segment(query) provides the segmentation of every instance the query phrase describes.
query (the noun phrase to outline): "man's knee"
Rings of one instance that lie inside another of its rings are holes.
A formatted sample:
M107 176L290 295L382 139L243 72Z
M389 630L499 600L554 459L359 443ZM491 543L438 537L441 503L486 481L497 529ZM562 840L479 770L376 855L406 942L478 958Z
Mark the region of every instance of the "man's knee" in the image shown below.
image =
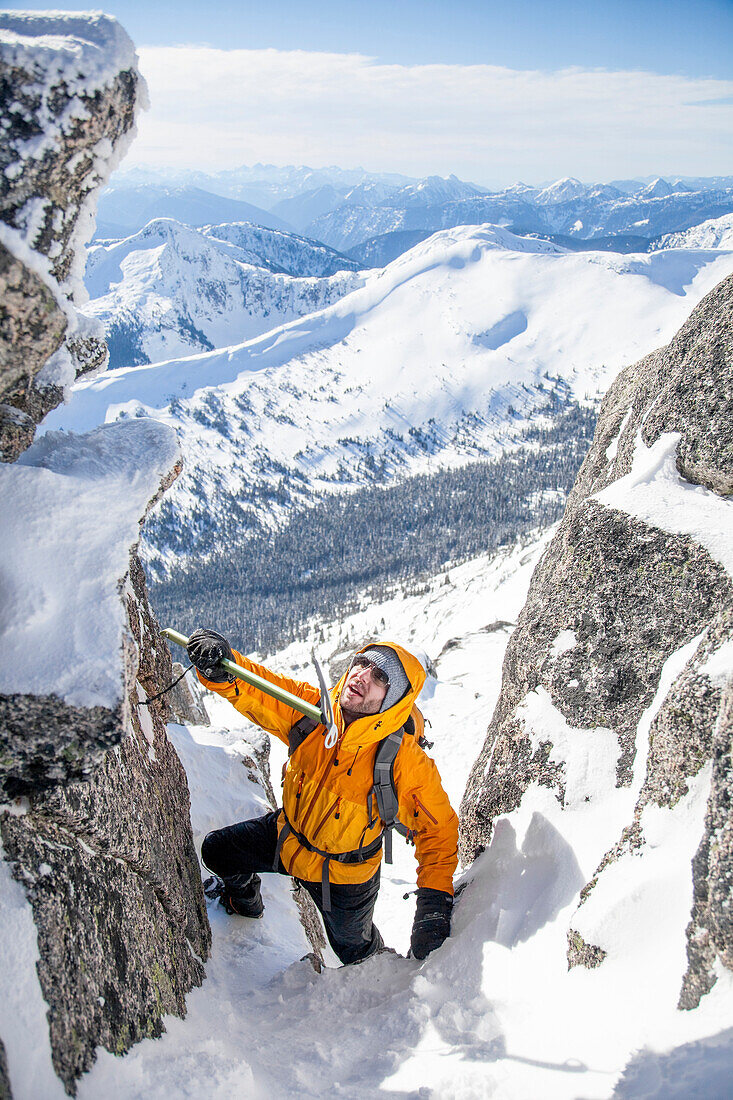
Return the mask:
M223 830L215 830L207 834L203 841L201 848L201 858L202 862L206 868L216 874L220 871L217 866L219 859L217 858L221 851L221 834Z

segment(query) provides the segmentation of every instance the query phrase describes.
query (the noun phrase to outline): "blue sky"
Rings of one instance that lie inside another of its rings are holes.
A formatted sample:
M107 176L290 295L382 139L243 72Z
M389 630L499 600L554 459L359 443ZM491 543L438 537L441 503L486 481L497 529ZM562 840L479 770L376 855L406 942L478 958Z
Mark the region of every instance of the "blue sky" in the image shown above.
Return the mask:
M523 180L528 184L572 174L586 181L660 174L733 174L733 0L501 0L280 0L146 3L121 0L103 6L124 25L139 49L141 68L150 88L151 110L141 118L138 137L125 164L221 168L254 162L328 164L418 175L451 173L491 186ZM50 6L41 0L26 7L39 10Z
M692 76L725 78L733 76L733 0L539 0L270 0L146 2L139 0L115 0L100 6L121 21L137 45L207 44L221 48L267 48L365 54L385 62L409 64L439 63L466 64L484 63L515 68L562 68L572 65L618 69L641 69ZM4 4L0 6L40 9L65 5L39 1L26 4Z

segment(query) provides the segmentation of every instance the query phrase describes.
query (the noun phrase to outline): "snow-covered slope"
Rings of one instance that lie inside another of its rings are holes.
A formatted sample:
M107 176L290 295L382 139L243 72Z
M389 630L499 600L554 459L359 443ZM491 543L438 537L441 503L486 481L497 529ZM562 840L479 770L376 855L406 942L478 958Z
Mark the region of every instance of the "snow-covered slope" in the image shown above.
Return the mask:
M566 927L576 888L569 848L581 861L588 846L587 821L579 813L559 838L554 821L563 811L538 787L522 809L502 822L501 839L459 878L471 883L456 906L451 939L424 963L382 955L358 967L326 970L318 977L300 957L308 950L285 879L262 876L266 909L262 921L235 920L213 905L209 910L214 942L206 983L189 997L186 1021L170 1020L163 1038L142 1043L121 1060L103 1052L79 1090L82 1100L108 1093L129 1100L144 1094L153 1099L183 1090L218 1097L246 1095L358 1098L383 1095L509 1100L632 1097L636 1100L726 1096L732 1067L733 988L722 978L696 1011L682 1013L663 1003L664 983L643 983L658 965L679 975L679 951L665 914L657 912L655 929L636 927L630 909L615 912L615 933L640 938L647 957L599 971L566 970ZM498 693L503 652L526 593L530 575L548 540L548 535L533 544L472 562L428 580L421 595L393 597L334 624L269 659L270 666L307 679L312 673L310 645L315 643L321 657L379 633L393 637L430 656L438 676L429 678L419 704L431 723L432 753L451 799L456 804ZM213 727L169 727L188 774L197 844L209 829L267 811L264 794L249 783L240 764L262 737L225 703L207 696ZM396 839L393 866L384 865L376 920L388 944L406 953L414 908L414 851ZM681 841L672 821L658 834L665 845ZM271 773L278 773L283 750L273 741ZM654 877L636 887L647 900L654 895ZM683 900L691 893L689 876L677 885Z
M120 648L126 623L118 586L129 568L129 548L137 541L141 519L180 458L174 434L158 423L143 421L102 427L82 437L66 433L44 435L14 463L0 466L0 506L5 517L3 587L7 610L0 631L0 645L4 653L0 683L2 694L57 695L74 706L115 706L121 692Z
M244 262L263 267L277 273L303 277L322 277L335 274L340 271L359 271L359 264L319 242L290 233L274 230L244 222L238 222L204 227L201 231L205 235L218 241L230 243L232 255Z
M682 248L729 249L733 248L733 213L718 218L706 220L700 224L682 232L664 235L654 245L654 249L675 248Z
M595 253L569 254L545 242L523 239L489 226L441 232L412 250L333 306L241 345L195 357L107 373L103 380L78 386L70 403L47 419L46 426L85 430L107 420L144 413L175 425L181 434L187 469L169 497L168 522L201 553L211 530L237 516L240 527L262 518L263 500L274 517L295 500L308 501L316 494L431 469L431 463L460 464L503 447L547 402L554 387L559 397L593 398L604 391L619 368L668 340L703 294L733 269L732 253L676 250L634 257ZM155 557L167 554L159 531Z
M283 265L312 262L323 267L333 262L330 250L289 235L240 224L212 227L205 233L169 219L156 219L131 238L90 248L85 283L91 299L83 312L103 323L109 340L111 367L153 362L242 342L300 316L322 309L363 283L364 278L352 272L341 272L325 277L297 278L272 271L275 256L281 254ZM271 258L266 267L256 248Z

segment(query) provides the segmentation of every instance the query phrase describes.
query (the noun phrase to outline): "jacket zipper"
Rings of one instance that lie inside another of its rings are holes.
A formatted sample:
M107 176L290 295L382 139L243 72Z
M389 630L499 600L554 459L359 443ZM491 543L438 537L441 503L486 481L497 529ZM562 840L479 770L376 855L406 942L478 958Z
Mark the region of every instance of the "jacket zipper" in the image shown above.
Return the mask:
M299 831L303 833L308 820L316 802L323 788L331 765L330 759L319 782L315 793L302 818L298 824Z
M416 806L415 815L417 817L419 807L433 824L437 825L438 824L437 820L423 804L417 797L417 796L413 794L413 798Z
M336 816L338 816L338 808L341 801L341 796L338 796L335 802L331 804L331 805L319 822L312 835L312 843L314 843L320 831L330 816L333 811L336 811Z
M333 767L333 759L337 759L340 746L340 742L343 734L340 734L333 751L334 755L332 760L330 753L326 764L314 795L298 826L300 832L304 832L308 820L315 804L322 790L331 768Z

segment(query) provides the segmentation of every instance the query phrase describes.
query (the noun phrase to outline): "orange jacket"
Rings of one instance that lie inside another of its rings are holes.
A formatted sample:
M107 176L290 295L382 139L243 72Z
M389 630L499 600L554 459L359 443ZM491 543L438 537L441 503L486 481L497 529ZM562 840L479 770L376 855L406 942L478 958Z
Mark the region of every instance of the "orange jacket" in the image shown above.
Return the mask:
M397 644L381 641L373 644L389 645L399 657L411 687L403 699L381 714L363 716L346 727L339 700L346 673L330 691L339 737L333 749L324 748L324 727L318 727L289 758L283 784L283 808L291 825L315 847L333 854L365 847L379 835L382 825L378 818L369 829L368 796L373 784L374 762L378 744L391 733L400 729L412 713L416 726L416 736L405 735L393 766L399 801L399 820L413 833L418 863L417 885L453 893L452 877L457 865L458 819L443 789L437 767L416 742L424 722L415 702L426 676L418 659ZM228 699L245 717L287 744L289 731L301 716L299 712L239 680L234 683L214 683L198 675L204 686ZM291 876L316 883L321 880L323 857L304 848L292 833L286 837L280 854L284 866ZM320 691L312 685L279 675L234 651L235 662L306 701L317 705ZM382 858L380 851L361 864L329 862L329 878L332 883L361 883L374 876ZM285 819L281 811L278 823L281 832Z

